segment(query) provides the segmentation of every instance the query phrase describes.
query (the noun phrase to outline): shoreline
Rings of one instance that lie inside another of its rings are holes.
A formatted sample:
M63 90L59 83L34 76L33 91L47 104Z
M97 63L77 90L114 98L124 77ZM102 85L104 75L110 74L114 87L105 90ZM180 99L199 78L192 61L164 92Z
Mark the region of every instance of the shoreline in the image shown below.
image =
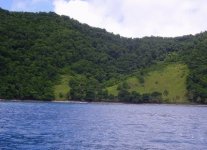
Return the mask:
M207 104L203 104L191 103L133 103L117 102L112 102L108 101L110 102L98 101L100 102L92 101L94 102L82 101L66 100L22 100L14 99L10 100L4 99L0 99L0 102L16 102L33 103L57 103L74 104L125 104L140 105L144 105L142 104L147 105L147 104L158 105L184 105L188 106L186 105L193 106L207 106Z

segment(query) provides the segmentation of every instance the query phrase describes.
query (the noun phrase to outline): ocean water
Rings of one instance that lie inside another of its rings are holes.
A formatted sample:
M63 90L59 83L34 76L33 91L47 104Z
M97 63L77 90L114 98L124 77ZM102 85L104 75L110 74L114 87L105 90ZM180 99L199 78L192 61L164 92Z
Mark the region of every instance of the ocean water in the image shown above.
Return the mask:
M0 150L24 149L26 150L30 149L39 150L43 149L60 150L68 149L69 150L94 150L98 149L103 150L161 150L203 150L207 149L207 106L177 105L167 105L145 104L138 105L134 104L93 103L82 104L62 103L57 103L51 102L47 103L41 102L0 102Z

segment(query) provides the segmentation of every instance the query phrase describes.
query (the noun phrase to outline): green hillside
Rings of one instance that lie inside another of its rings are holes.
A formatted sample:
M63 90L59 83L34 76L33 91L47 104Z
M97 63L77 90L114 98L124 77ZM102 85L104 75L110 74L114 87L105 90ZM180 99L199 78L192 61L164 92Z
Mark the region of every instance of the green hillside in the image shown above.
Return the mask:
M56 85L54 86L54 90L55 100L66 100L70 97L68 97L70 90L69 83L71 76L69 75L62 75L61 78L60 82Z
M189 73L187 66L183 64L174 63L172 64L167 64L154 66L148 69L146 73L143 75L144 81L143 83L140 83L139 77L133 76L128 78L125 82L129 85L129 89L128 89L130 92L135 91L141 94L148 93L158 92L162 93L163 102L172 103L184 103L188 102L187 99L187 84L186 86L187 77ZM114 85L114 86L107 88L110 94L117 96L119 91L117 89L118 85Z
M0 8L0 93L0 99L43 100L69 100L67 99L86 101L115 101L139 103L168 102L178 103L187 101L199 103L207 103L207 32L199 33L194 36L190 35L172 38L155 37L133 38L126 38L112 33L108 33L105 29L94 28L70 18L66 16L60 16L52 12L47 13L43 12L38 13L20 12L11 12ZM169 63L159 64L164 61L168 60Z

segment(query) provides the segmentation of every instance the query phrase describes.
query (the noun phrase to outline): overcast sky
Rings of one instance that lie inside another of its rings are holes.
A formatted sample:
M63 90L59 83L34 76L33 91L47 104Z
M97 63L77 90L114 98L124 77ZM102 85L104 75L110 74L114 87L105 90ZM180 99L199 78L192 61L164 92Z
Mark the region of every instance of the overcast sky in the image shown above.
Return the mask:
M127 37L159 36L171 37L184 35L188 34L192 34L199 33L207 30L207 0L0 0L0 7L10 10L17 11L28 11L32 12L45 11L53 11L61 15L67 15L84 23L88 24L95 27L105 28L107 31Z

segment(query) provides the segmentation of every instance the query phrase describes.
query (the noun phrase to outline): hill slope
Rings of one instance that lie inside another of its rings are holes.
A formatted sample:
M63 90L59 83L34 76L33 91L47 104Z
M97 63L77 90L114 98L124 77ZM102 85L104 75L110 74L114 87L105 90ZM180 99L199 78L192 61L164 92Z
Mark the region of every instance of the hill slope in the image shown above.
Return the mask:
M186 65L176 63L174 64L159 64L150 68L146 72L142 77L143 77L143 81L140 83L139 75L135 76L135 75L126 79L125 81L128 85L128 91L132 92L135 91L138 93L142 94L149 93L158 92L162 94L162 101L168 103L185 103L187 102L187 98L186 96L187 92L186 81L187 81L188 69ZM123 82L108 88L109 93L115 96L118 96L119 90L117 89Z
M179 61L190 69L186 84L188 97L193 101L205 104L207 95L206 74L206 44L207 34L203 33L193 36L186 36L175 38L149 37L133 39L121 37L107 32L103 29L93 28L85 24L81 24L75 20L65 16L60 16L54 13L37 13L9 12L0 8L0 35L0 98L7 99L39 99L43 100L60 99L71 99L93 101L109 100L113 101L118 99L114 95L110 95L106 89L111 86L115 85L134 73L147 68L156 63L163 60L172 53L176 53L177 57L171 61ZM143 94L142 89L138 86L133 88L138 92ZM154 72L151 76L160 76ZM165 74L170 78L171 74ZM151 86L150 81L147 86ZM194 67L195 63L198 67ZM200 59L194 59L195 57Z

